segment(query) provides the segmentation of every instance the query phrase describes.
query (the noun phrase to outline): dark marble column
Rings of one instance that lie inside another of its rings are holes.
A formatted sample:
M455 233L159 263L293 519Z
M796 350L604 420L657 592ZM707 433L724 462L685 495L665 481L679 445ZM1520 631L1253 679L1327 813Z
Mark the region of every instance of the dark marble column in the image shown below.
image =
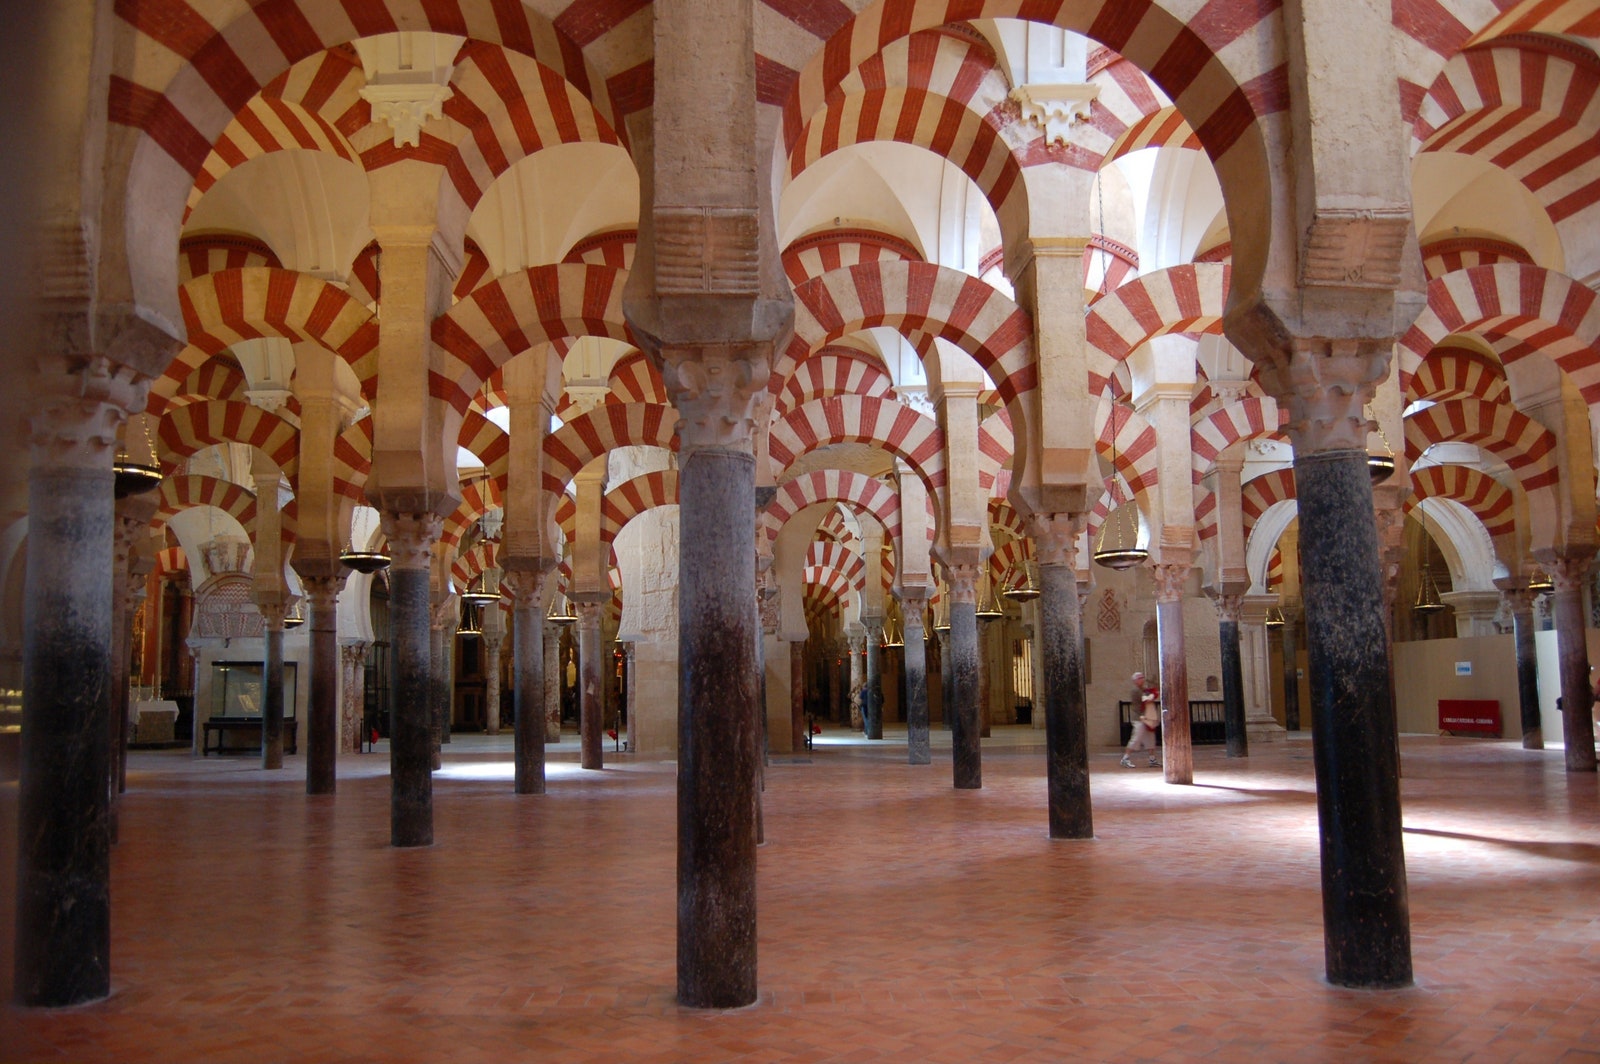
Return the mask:
M113 637L111 651L112 674L109 692L112 703L108 716L110 752L110 767L108 783L108 820L110 840L114 846L120 838L121 794L125 792L130 720L129 669L131 645L132 581L129 565L134 540L144 523L126 511L132 499L118 500L114 534L112 620Z
M1538 692L1533 606L1535 594L1522 584L1502 590L1512 618L1517 669L1520 718L1523 748L1535 750L1544 748Z
M306 794L332 794L336 792L337 753L339 742L339 673L340 655L337 638L337 597L343 580L335 577L303 577L302 584L309 600L310 654L311 679L305 733L307 764Z
M1283 609L1284 623L1279 630L1281 636L1285 718L1284 723L1286 731L1301 731L1299 705L1299 684L1296 641L1295 637L1296 619L1295 611Z
M1587 585L1594 554L1591 547L1587 552L1577 551L1549 559L1545 566L1554 584L1551 610L1556 629L1563 712L1564 760L1567 772L1596 772L1595 738L1584 610L1584 589Z
M923 623L923 600L919 597L903 597L904 631L904 678L903 689L908 738L908 763L914 765L931 765L931 747L926 669L926 647Z
M863 717L865 737L870 740L881 740L883 736L882 727L884 697L882 681L883 629L881 619L866 619L865 656L866 707Z
M446 613L440 648L442 653L437 676L439 704L439 743L441 747L452 742L453 736L456 646L461 610L459 597L452 596Z
M1242 596L1235 594L1219 594L1214 599L1219 618L1219 635L1225 731L1228 758L1248 757L1248 739L1244 703L1244 691L1239 622Z
M435 717L431 638L431 615L429 571L432 549L442 530L442 519L431 513L384 513L381 518L392 558L389 576L391 637L393 664L392 695L394 708L391 732L391 844L399 848L433 844L431 768L433 752L431 729Z
M976 608L977 564L950 565L950 597L948 650L950 662L950 681L947 713L952 734L954 786L958 789L978 789L982 787L980 709L978 703L979 674Z
M559 743L561 738L561 671L559 653L560 633L558 628L541 618L543 627L544 727L545 744Z
M790 642L790 690L791 736L792 752L797 758L805 755L808 726L805 709L806 674L805 661L806 642L799 640Z
M757 627L751 604L755 592L754 553L755 460L748 452L706 448L680 458L680 639L678 805L678 893L677 980L679 1002L690 1007L727 1008L750 1004L756 999L756 850L754 816L758 761L758 686L755 672Z
M1393 705L1389 695L1386 636L1382 613L1382 578L1365 449L1316 451L1296 441L1295 474L1300 525L1299 537L1313 707L1312 723L1319 812L1326 964L1329 981L1340 985L1377 987L1407 985L1412 979L1409 927Z
M547 662L546 644L554 641L554 633L545 629L544 590L547 577L544 571L507 571L504 587L511 593L513 602L514 794L543 794L546 786L545 759L547 736L546 708Z
M262 692L262 769L278 769L283 767L284 748L283 731L284 711L284 623L288 607L280 603L262 603L259 607L264 622L263 635L264 650Z
M1027 521L1039 564L1040 581L1038 646L1041 657L1044 691L1036 693L1036 702L1042 701L1046 732L1049 837L1056 839L1091 839L1094 833L1087 742L1087 712L1083 652L1081 608L1075 568L1078 539L1084 519L1079 514L1033 515Z
M443 602L433 604L430 615L429 640L428 707L428 727L430 750L430 766L433 771L442 767L442 705L445 697L447 660L445 654L445 611L451 607L452 599L448 598Z
M992 631L998 618L986 618L978 621L978 696L980 737L985 738L991 737L993 711L992 706Z
M106 997L110 988L110 843L108 811L111 758L110 725L113 625L114 511L112 461L117 429L128 406L143 406L143 391L113 376L111 364L97 359L78 374L60 366L61 393L38 401L27 425L31 447L23 627L23 710L18 811L14 994L19 1005L42 1007L68 1006Z
M1160 682L1164 779L1171 784L1190 784L1194 781L1183 610L1183 592L1190 566L1186 564L1159 564L1151 567L1155 583L1158 639L1160 658Z
M603 768L603 740L604 692L601 680L601 656L604 650L601 635L601 625L605 606L604 602L578 602L576 606L579 640L579 678L581 764L584 769L598 770Z

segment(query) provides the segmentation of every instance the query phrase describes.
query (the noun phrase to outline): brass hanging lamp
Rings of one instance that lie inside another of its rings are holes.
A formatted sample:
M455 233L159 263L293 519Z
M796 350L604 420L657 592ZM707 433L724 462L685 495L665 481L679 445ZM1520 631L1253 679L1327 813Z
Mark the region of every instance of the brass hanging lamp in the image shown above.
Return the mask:
M1001 618L1004 614L995 595L992 581L985 580L987 594L980 602L979 606L975 613L976 619L980 621L992 621Z
M902 629L895 617L890 617L885 622L882 647L886 649L899 648L904 647L904 641Z
M1376 485L1384 481L1395 472L1396 463L1392 449L1380 422L1372 415L1370 404L1365 409L1366 416L1375 426L1383 448L1383 453L1369 452L1367 458L1368 471L1372 483Z
M464 638L475 638L481 635L482 631L479 607L473 602L462 595L461 620L456 633Z
M1442 600L1432 573L1431 564L1431 539L1428 533L1427 518L1425 506L1419 500L1418 507L1422 512L1423 539L1421 545L1423 560L1422 571L1416 596L1412 606L1413 612L1426 616L1441 612L1446 608Z
M348 541L339 556L340 563L356 572L369 575L389 567L392 558L384 551L357 551Z
M1272 630L1282 629L1286 624L1285 616L1279 606L1273 605L1267 611L1264 618L1264 624L1267 629Z
M560 626L568 626L577 623L577 617L573 612L569 601L565 595L558 595L553 598L546 618L547 622Z
M1116 421L1118 405L1113 398L1111 408L1113 457L1110 494L1111 504L1092 556L1095 563L1111 569L1121 571L1143 564L1149 558L1149 551L1138 544L1139 520L1137 506L1129 505L1124 513L1119 486L1119 431Z
M149 457L148 461L134 459L126 448L119 448L113 460L114 482L114 497L119 499L154 489L162 482L163 475L150 434L148 417L141 420L145 442L145 450Z
M1022 586L1009 588L1003 592L1004 597L1019 603L1031 601L1040 597L1041 591L1034 581L1030 567L1025 562L1022 563L1024 582Z
M498 588L491 586L494 582L490 571L486 571L476 579L476 589L469 583L468 589L462 592L461 597L464 601L480 608L498 603L500 596Z
M297 599L285 617L283 624L284 631L304 625L306 619L303 610L301 600Z
M1528 590L1536 594L1545 594L1553 591L1554 587L1553 580L1542 567L1535 567L1529 578L1527 586Z

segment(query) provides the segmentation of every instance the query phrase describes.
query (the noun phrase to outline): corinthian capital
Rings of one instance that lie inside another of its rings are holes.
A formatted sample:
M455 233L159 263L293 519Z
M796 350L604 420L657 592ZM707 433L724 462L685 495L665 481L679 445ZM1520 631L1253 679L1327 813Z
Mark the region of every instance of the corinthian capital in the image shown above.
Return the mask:
M765 395L770 367L770 352L764 344L663 348L664 378L671 403L681 416L677 426L681 453L704 448L753 450L760 402Z
M432 512L404 513L385 511L380 514L381 528L388 541L392 568L398 569L427 571L431 565L433 547L442 533L443 518Z
M951 603L962 604L976 604L976 589L978 584L980 568L977 564L961 564L947 565Z
M1368 433L1375 428L1364 410L1375 392L1376 384L1387 376L1393 348L1391 339L1336 339L1312 338L1295 340L1287 359L1263 372L1263 382L1288 412L1288 432L1297 456L1340 450L1366 450Z
M1150 567L1154 579L1156 599L1158 603L1171 603L1181 601L1184 589L1191 566L1187 564L1158 564Z
M35 383L36 397L27 420L35 467L109 469L119 427L130 413L143 409L148 397L148 381L103 357L80 359L52 357L39 359L39 378Z
M1056 514L1031 514L1026 519L1027 532L1033 540L1037 559L1041 567L1076 567L1078 540L1084 525L1084 515L1073 513Z

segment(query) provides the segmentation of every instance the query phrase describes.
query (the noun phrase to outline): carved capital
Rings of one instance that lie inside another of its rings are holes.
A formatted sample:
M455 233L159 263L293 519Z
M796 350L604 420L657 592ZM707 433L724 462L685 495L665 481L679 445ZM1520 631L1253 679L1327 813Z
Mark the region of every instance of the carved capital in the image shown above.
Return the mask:
M1019 85L1011 91L1008 97L1018 105L1023 120L1042 132L1047 143L1064 146L1068 143L1069 133L1072 127L1091 118L1093 104L1100 92L1100 85L1083 83L1033 84Z
M605 614L606 602L577 602L574 607L580 629L587 629L598 630L601 626Z
M291 604L287 601L257 601L256 606L262 616L265 627L269 631L283 631L285 621L291 610Z
M314 615L331 611L335 608L338 595L344 583L344 576L301 576L301 583Z
M1219 594L1214 597L1213 601L1219 617L1219 621L1224 622L1238 623L1240 620L1243 596L1238 594Z
M1171 603L1181 601L1191 566L1187 564L1158 564L1150 566L1154 583L1157 603Z
M980 575L980 566L962 563L947 566L951 603L962 604L976 604L976 591Z
M109 470L119 427L129 414L142 409L148 398L148 381L103 357L84 359L49 357L38 360L38 375L27 421L34 467Z
M526 570L506 571L501 584L502 590L510 597L514 611L532 610L541 612L544 607L544 594L550 569L532 569Z
M766 387L770 366L770 354L763 345L730 346L663 349L663 375L669 397L680 417L677 426L681 455L698 448L753 450L760 402L767 394Z
M1526 585L1501 589L1501 598L1507 610L1514 616L1527 618L1531 619L1534 603L1537 596Z
M385 511L380 514L381 528L388 542L392 568L427 571L431 565L433 548L442 533L443 517L431 512L412 512L406 513Z
M1263 370L1263 381L1289 415L1287 429L1297 456L1344 450L1366 450L1368 433L1377 429L1364 410L1375 393L1376 385L1388 375L1392 349L1391 340L1360 339L1356 340L1297 339L1287 360Z
M1077 562L1078 543L1084 524L1085 515L1072 513L1057 514L1029 514L1025 520L1027 531L1034 543L1036 557L1041 567L1075 567Z
M1552 579L1555 594L1570 593L1581 593L1587 583L1595 554L1579 552L1556 556L1545 562L1545 570Z
M353 670L364 667L370 643L362 641L352 643L342 644L339 649L340 653L341 665L348 670Z

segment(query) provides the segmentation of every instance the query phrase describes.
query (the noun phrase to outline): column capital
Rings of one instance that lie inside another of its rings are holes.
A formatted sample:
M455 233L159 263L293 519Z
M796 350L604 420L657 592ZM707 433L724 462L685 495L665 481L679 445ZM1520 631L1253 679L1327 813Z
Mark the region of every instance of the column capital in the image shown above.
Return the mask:
M976 590L980 576L980 566L976 564L956 563L947 566L950 599L953 604L976 604Z
M34 398L26 423L35 467L108 469L116 443L117 429L129 414L142 410L147 400L149 381L104 357L80 358L47 356L37 360L38 378L33 382Z
M1592 548L1565 550L1560 553L1550 552L1548 557L1544 557L1546 552L1540 552L1541 560L1554 585L1554 593L1581 591L1588 581L1596 551Z
M502 578L501 587L511 598L514 612L528 609L542 610L544 603L544 593L549 575L554 569L554 564L548 569L507 570Z
M1295 337L1287 354L1260 368L1263 385L1288 413L1287 431L1298 458L1325 452L1353 450L1366 451L1368 433L1376 430L1366 413L1366 405L1374 396L1377 384L1389 374L1394 337L1342 339L1315 337Z
M1181 601L1191 566L1187 563L1179 564L1162 563L1149 566L1155 585L1155 596L1158 603L1169 603Z
M1243 594L1213 594L1213 602L1221 622L1237 624L1240 620L1243 606Z
M1056 514L1030 514L1024 519L1028 534L1034 541L1036 556L1041 567L1065 567L1076 568L1079 538L1084 527L1085 515L1080 513L1060 513Z
M574 603L576 614L580 628L598 629L602 623L607 602L580 601Z
M300 583L314 612L331 611L336 605L337 597L346 581L344 575L332 576L301 576Z
M671 403L680 416L677 425L680 460L696 449L754 450L760 404L766 395L771 363L770 347L763 344L729 344L707 346L662 348L663 377Z
M380 515L380 525L388 543L392 568L427 571L431 567L433 547L442 533L443 518L431 511L415 512L382 511Z
M1534 604L1537 594L1527 587L1526 584L1503 587L1500 590L1501 599L1512 614L1531 618Z
M282 632L284 628L284 623L291 609L290 603L286 601L261 601L256 603L257 609L262 615L265 626L268 631Z

